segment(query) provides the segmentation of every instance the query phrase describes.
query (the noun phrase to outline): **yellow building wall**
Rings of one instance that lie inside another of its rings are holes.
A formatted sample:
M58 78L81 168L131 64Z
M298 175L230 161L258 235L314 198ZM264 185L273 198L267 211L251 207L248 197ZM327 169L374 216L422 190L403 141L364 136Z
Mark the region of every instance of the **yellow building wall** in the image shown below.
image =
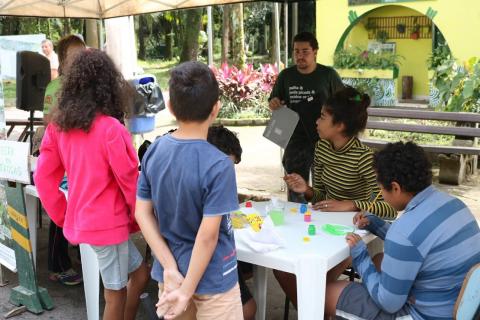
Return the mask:
M392 42L396 43L396 53L402 57L399 61L399 75L397 83L397 96L400 97L402 92L402 76L407 75L413 77L413 94L418 98L427 98L429 93L428 76L426 60L431 53L432 43L432 39L420 39L416 40L408 39L388 39L387 42ZM408 8L399 6L385 6L375 10L360 20L350 32L345 40L344 45L345 48L354 47L358 47L362 49L367 49L368 41L374 41L374 39L368 39L368 33L365 28L364 23L368 17L382 17L411 16L420 15L418 12ZM407 29L406 33L410 32Z
M453 55L461 63L473 56L480 56L480 51L479 47L480 39L480 0L431 0L429 1L416 1L395 3L395 6L407 8L414 10L419 14L426 14L429 8L438 11L433 21L441 31L448 43ZM317 58L321 64L333 65L333 55L341 37L350 25L349 14L355 13L359 18L373 10L392 5L393 4L375 4L355 6L348 6L348 0L316 0L316 30L319 47ZM414 50L424 50L427 45L424 40L411 40L417 43ZM422 95L424 86L417 83L414 87L414 95ZM414 65L419 65L423 57L410 62ZM405 68L405 73L410 70Z

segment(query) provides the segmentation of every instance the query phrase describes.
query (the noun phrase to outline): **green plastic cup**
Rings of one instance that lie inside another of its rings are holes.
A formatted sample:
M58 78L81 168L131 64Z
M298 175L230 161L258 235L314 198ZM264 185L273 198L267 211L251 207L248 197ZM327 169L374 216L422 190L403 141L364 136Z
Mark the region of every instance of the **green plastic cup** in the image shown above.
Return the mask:
M268 213L275 226L279 226L284 224L284 214L282 210L276 209L274 209L270 211Z

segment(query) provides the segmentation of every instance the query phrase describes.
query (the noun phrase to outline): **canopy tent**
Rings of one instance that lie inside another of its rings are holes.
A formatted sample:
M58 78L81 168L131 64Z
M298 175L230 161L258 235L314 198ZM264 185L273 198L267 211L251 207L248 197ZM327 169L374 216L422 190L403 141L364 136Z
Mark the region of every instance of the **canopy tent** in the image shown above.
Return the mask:
M21 16L53 18L80 18L103 19L172 10L238 3L258 2L260 0L43 0L9 0L4 1L0 1L0 16ZM279 42L279 7L275 5L274 14L275 36L277 44L276 60L279 66L280 61ZM291 3L304 2L313 0L267 0L264 2ZM211 32L209 32L209 63L212 59L212 45ZM288 36L285 34L285 50L287 49ZM285 51L285 65L287 65L288 57L287 52ZM285 29L287 29L287 19L285 19ZM209 16L211 19L211 12L209 9ZM287 9L284 16L288 16Z
M156 12L207 6L242 2L244 3L253 2L259 0L47 0L43 1L37 0L9 0L0 2L0 15L7 16L55 17L84 18L102 19ZM274 2L291 3L307 0L270 0L269 2Z

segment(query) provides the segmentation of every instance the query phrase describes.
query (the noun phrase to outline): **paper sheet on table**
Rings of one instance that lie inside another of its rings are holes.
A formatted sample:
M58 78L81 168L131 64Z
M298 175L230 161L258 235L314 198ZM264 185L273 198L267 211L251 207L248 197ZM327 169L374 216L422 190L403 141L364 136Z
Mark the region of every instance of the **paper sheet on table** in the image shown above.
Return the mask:
M369 233L369 231L360 229L357 229L353 232L361 236L363 236Z
M275 250L279 248L284 247L285 243L282 237L278 233L275 228L271 219L267 216L265 218L260 231L258 232L253 231L251 227L240 231L235 234L236 241L240 242L251 249L256 252L263 253Z

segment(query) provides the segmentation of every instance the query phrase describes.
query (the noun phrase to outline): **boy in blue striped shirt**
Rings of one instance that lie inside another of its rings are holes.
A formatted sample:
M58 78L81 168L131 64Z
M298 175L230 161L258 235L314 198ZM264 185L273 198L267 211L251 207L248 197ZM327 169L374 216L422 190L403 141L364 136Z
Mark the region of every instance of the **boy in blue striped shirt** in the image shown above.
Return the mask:
M397 210L405 212L391 224L369 214L360 213L355 216L354 223L370 231L385 241L381 270L377 270L368 254L365 244L356 233L347 235L347 242L350 247L354 267L362 278L362 284L343 281L338 281L327 284L326 303L326 314L342 319L451 319L453 315L453 308L464 279L469 269L480 261L480 232L478 224L469 209L458 199L440 191L431 185L432 181L431 165L423 149L413 143L398 142L389 145L375 156L374 164L378 180L384 199Z

